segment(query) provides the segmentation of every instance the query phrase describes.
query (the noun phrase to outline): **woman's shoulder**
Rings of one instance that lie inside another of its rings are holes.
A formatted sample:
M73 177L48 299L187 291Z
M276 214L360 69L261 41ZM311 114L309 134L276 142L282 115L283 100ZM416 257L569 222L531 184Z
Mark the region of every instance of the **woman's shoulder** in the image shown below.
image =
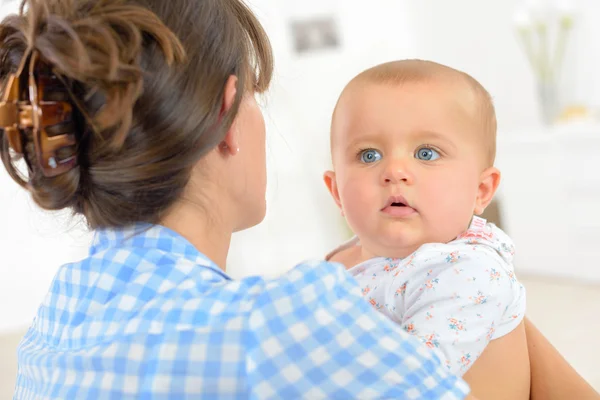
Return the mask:
M348 290L356 286L356 282L353 279L346 271L344 266L337 262L333 262L322 260L310 260L299 264L287 272L276 278L264 278L264 291L283 291L290 294L305 290L321 293L329 292L333 290Z
M254 314L272 314L291 313L300 310L314 310L336 307L340 302L358 304L359 309L362 303L367 304L362 298L359 286L355 279L345 271L345 267L341 264L325 261L308 261L300 264L277 278L261 279L261 288L254 287L256 296L253 302L253 308Z

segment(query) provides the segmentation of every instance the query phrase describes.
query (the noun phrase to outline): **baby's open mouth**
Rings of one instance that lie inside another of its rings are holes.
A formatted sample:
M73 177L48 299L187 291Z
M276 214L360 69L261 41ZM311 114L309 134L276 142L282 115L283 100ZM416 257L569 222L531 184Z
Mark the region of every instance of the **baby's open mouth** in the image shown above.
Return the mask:
M409 207L408 201L402 196L401 195L397 195L395 196L390 196L382 208L382 210L389 207Z
M385 204L381 211L385 214L392 217L399 218L405 218L410 216L416 213L416 211L413 207L409 205L408 201L402 196L391 196Z

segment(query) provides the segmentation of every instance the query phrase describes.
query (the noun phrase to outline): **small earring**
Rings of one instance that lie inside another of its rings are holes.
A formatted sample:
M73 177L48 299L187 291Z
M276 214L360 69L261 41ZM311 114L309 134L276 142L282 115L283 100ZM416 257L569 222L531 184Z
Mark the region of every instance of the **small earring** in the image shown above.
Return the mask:
M220 146L221 150L226 151L230 149L230 147L226 144L228 143L222 142ZM236 154L240 152L240 148L236 146L234 154Z

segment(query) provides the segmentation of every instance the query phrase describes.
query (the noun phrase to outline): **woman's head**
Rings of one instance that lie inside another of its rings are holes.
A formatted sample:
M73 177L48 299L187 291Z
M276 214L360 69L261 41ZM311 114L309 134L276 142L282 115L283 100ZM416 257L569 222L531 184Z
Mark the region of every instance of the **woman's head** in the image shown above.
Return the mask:
M54 82L40 101L61 99L71 103L76 113L71 125L76 141L76 165L66 172L53 177L43 172L32 129L20 127L17 138L28 166L28 176L24 178L17 168L19 155L9 144L9 135L0 129L1 157L11 176L30 191L35 201L44 209L70 208L85 217L91 227L116 227L138 222L158 223L180 201L199 201L202 207L210 209L214 204L201 202L203 197L213 202L215 196L205 196L210 187L219 188L218 202L235 204L233 229L241 229L258 222L264 217L264 122L252 95L268 88L272 71L271 48L262 27L248 8L238 0L23 0L20 14L7 17L0 25L0 84L4 89L10 75L15 73L22 62L31 62L33 54L52 71ZM48 134L65 132L49 127ZM19 100L29 99L26 92Z

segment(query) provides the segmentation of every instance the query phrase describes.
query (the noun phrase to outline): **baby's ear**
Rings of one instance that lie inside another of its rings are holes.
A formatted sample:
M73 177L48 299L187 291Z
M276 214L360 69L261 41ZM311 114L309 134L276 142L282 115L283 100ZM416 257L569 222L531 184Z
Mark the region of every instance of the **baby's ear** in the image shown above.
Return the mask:
M339 195L336 179L336 175L334 171L325 171L323 178L325 183L329 191L337 205L341 210L342 207Z
M478 190L474 213L478 215L482 214L493 198L500 183L501 175L500 171L494 167L490 167L481 174Z

